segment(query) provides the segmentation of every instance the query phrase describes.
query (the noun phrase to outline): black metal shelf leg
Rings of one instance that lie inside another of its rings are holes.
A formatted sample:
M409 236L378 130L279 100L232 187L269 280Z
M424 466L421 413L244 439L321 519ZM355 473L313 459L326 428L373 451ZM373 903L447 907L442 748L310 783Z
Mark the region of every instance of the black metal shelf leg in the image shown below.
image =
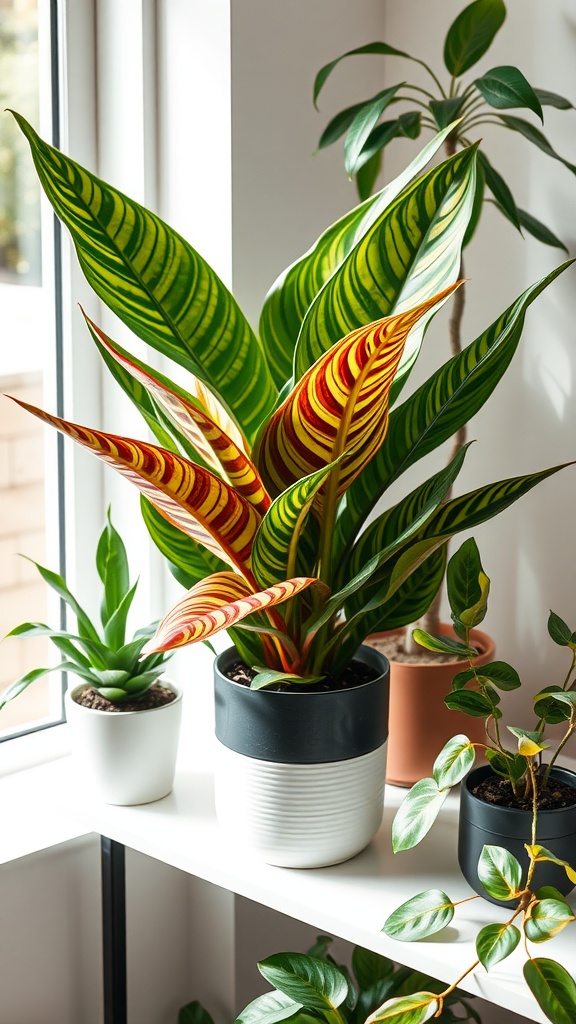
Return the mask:
M127 975L126 952L126 902L125 879L125 846L102 835L101 841L102 916L103 948L104 1018L104 1024L127 1024Z

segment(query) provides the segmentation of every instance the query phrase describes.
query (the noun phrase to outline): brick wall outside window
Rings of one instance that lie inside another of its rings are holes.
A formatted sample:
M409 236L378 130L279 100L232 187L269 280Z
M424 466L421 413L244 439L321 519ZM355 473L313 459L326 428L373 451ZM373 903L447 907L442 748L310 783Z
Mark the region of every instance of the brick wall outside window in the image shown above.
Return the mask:
M8 394L34 404L42 404L42 382L39 374L27 374L20 376L0 379L0 532L0 637L4 637L9 630L24 621L46 622L48 589L34 566L17 553L23 554L55 570L57 566L57 552L45 552L45 535L43 426L3 396ZM13 638L0 640L0 691L30 669L50 665L50 643L45 637L23 639ZM38 681L0 712L0 730L43 717L48 713L47 677Z

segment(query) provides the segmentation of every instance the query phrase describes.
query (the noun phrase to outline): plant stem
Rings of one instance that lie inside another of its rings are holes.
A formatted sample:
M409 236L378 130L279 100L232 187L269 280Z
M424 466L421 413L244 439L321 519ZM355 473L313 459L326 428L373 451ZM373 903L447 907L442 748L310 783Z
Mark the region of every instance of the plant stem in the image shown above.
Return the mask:
M551 770L561 751L569 739L576 729L576 708L572 707L569 726L567 731L560 743L556 751L546 769L543 777L542 788L547 786L549 779Z
M531 842L532 846L536 846L538 804L538 794L536 776L532 760L531 759L528 763L532 785L532 833ZM526 887L530 886L536 863L534 856L530 854L530 861L526 883Z

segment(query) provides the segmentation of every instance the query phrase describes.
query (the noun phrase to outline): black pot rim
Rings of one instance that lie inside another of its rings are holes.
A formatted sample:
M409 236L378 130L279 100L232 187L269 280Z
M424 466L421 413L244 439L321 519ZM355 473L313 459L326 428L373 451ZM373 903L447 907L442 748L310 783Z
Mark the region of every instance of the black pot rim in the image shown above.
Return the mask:
M311 691L304 689L277 691L269 689L264 689L257 691L260 695L265 696L269 699L288 696L303 698L319 698L326 697L336 692L343 693L356 692L373 687L375 680L369 680L338 691L333 690L321 691ZM385 655L366 644L361 644L352 660L358 660L357 655L361 652L365 660L381 675L389 672L390 662ZM228 667L228 663L233 659L243 660L236 648L232 645L216 656L215 665L218 671L225 675L222 666ZM227 682L234 687L244 690L251 689L226 676ZM383 666L373 664L376 660L385 662Z
M316 764L351 759L369 753L383 745L387 738L389 663L382 654L362 645L356 655L378 672L374 679L345 689L313 692L298 690L275 691L266 689L254 690L227 677L225 671L230 662L240 657L235 648L229 648L217 657L214 668L216 712L215 717L216 737L227 748L253 758L281 763Z
M490 830L496 835L507 835L510 828L514 831L519 827L524 827L524 823L532 821L532 811L498 805L484 800L473 793L471 787L494 773L489 765L480 765L470 771L463 781L463 789L460 815L473 826L482 827L467 814L467 804L470 804L473 815L477 815L481 818L489 813L491 819ZM545 809L538 812L538 830L543 838L562 835L561 831L563 819L571 823L564 834L571 834L574 830L574 823L576 819L576 804L566 807ZM552 769L552 775L576 789L576 771L555 765ZM558 831L550 832L553 821L558 823Z

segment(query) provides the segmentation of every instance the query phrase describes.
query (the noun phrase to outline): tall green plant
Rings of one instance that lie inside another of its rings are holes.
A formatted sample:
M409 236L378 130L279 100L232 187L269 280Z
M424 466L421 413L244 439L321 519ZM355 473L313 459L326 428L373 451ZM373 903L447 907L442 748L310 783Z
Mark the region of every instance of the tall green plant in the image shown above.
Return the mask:
M559 467L479 487L461 498L447 499L467 452L461 449L445 470L436 473L386 510L364 534L367 517L393 480L450 436L474 406L481 407L499 381L517 346L528 304L566 267L561 267L525 293L459 357L441 366L428 383L429 392L399 402L431 317L457 288L461 246L474 208L476 147L469 147L426 172L424 168L452 130L450 126L429 143L400 177L327 230L307 253L281 276L266 297L257 338L230 293L198 253L163 221L40 139L23 118L16 117L30 144L38 175L54 208L70 230L82 268L95 291L138 336L188 370L186 387L176 384L124 350L89 320L88 329L113 375L142 413L159 444L147 443L84 427L28 406L29 410L95 453L141 489L148 530L189 592L164 619L147 653L197 642L226 627L246 662L259 670L252 686L273 685L281 679L298 686L344 670L377 618L388 626L411 621L429 604L443 569L447 539L497 514Z
M372 42L349 51L326 64L317 74L314 85L315 105L326 81L343 59L354 56L381 56L410 62L422 68L427 79L426 86L403 81L379 91L375 96L347 107L332 118L319 139L319 149L328 148L344 136L344 163L347 174L355 180L360 199L366 199L371 193L381 169L383 151L398 138L418 139L424 130L436 132L455 122L444 143L446 156L471 143L485 125L493 125L515 133L553 159L562 162L572 173L576 173L576 166L559 155L539 128L528 119L502 111L523 110L543 124L545 107L565 111L574 109L570 101L553 92L532 87L520 69L510 65L497 66L475 77L475 66L489 50L506 17L506 6L503 0L475 0L463 9L448 29L443 48L443 70L430 67L426 62L385 42ZM479 153L473 211L463 244L464 249L472 239L486 203L493 204L519 232L529 234L545 244L568 250L563 242L531 213L518 206L508 184L489 158L483 146ZM465 293L463 287L455 297L449 325L450 350L456 355L461 351ZM426 630L437 631L441 589L421 624ZM467 439L466 422L455 431L450 459ZM463 263L459 275L465 276Z

